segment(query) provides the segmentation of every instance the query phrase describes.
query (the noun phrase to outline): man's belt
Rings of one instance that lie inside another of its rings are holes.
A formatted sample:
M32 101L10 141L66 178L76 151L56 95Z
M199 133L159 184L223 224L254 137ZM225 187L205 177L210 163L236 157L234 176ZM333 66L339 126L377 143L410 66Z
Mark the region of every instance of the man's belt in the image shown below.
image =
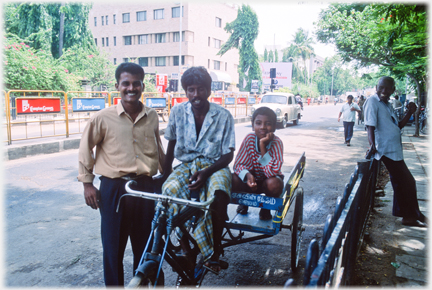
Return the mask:
M130 174L125 175L121 177L122 179L130 181L131 180L136 180L146 178L152 178L146 175L138 175L134 173L130 173Z

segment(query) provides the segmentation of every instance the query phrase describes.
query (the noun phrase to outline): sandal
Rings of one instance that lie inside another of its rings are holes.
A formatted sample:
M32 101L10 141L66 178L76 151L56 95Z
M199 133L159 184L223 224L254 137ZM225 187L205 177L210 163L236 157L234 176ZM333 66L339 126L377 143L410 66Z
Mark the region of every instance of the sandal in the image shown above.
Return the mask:
M223 270L227 269L229 265L228 262L222 260L216 261L209 260L203 265L203 269L204 268L217 275L219 275L219 273L221 269L222 271ZM220 269L220 270L219 270L216 270L211 267L220 267Z
M240 204L237 208L236 211L238 213L244 215L246 215L248 211L248 206Z
M266 209L264 209L262 208L259 213L259 218L262 220L271 220L272 218L272 214L271 216L270 210Z

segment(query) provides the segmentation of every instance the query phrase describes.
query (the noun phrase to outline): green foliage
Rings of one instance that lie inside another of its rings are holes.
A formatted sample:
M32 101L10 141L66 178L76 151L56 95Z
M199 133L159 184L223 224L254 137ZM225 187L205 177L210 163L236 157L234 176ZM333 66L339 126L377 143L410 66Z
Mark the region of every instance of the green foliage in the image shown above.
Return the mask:
M51 53L44 50L35 50L18 38L13 36L9 36L3 40L4 47L3 52L4 59L3 61L5 89L10 90L14 89L25 90L48 90L75 91L80 89L79 81L79 77L69 72L66 66L58 60L56 60L52 57Z
M275 61L273 62L279 62L278 50L277 49L275 50L274 59Z
M269 55L268 62L274 62L274 55L273 50L270 50Z
M247 84L245 88L240 89L244 91L250 91L252 79L262 81L261 70L259 64L259 58L254 46L254 42L258 35L258 29L259 25L257 16L250 6L243 4L238 10L237 18L233 22L227 23L224 29L231 34L227 42L223 44L217 55L224 55L229 49L236 48L239 50L240 57L239 66L239 84L243 84L245 80Z
M320 19L317 24L317 37L320 42L327 43L334 43L344 62L356 61L358 67L367 67L371 65L379 65L382 71L399 79L404 79L407 75L411 78L412 82L418 84L423 91L426 85L427 71L427 22L426 7L421 5L387 4L366 4L362 5L334 4L320 14Z
M67 49L79 44L84 48L95 48L92 35L88 25L88 14L92 4L74 3L66 3L62 7L60 3L13 3L5 5L5 32L14 34L24 40L27 44L36 49L50 50L55 59L59 57L60 14L60 12L64 12L64 33L63 48Z

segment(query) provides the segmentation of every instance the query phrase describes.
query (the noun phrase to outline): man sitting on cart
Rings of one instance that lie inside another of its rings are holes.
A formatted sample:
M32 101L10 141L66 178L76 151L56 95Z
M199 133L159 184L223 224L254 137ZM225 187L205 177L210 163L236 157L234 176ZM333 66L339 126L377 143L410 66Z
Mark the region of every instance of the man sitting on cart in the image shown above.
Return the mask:
M219 258L222 252L221 245L221 238L225 221L228 220L227 206L230 201L231 183L231 173L228 166L233 159L235 147L235 137L234 120L230 112L221 106L208 101L211 91L211 78L205 67L191 67L182 75L181 84L189 101L174 106L171 111L168 124L164 136L169 141L164 168L165 173L162 177L162 181L166 180L161 188L163 194L185 199L191 199L191 192L198 192L201 203L215 196L215 200L210 207L198 221L194 236L204 260L204 267L217 274L222 268L226 268L226 263L220 263ZM183 236L180 242L183 250L186 254L191 251L188 240ZM170 209L175 215L180 209L180 205L170 204ZM172 172L172 163L174 158L182 162Z

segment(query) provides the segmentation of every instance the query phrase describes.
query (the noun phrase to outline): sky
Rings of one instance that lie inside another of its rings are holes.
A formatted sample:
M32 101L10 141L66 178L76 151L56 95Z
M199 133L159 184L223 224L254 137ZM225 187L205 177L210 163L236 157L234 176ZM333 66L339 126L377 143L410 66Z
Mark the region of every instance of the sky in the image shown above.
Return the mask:
M315 40L314 48L317 55L324 58L332 56L336 54L333 46L321 44L316 41L313 32L315 28L313 23L318 21L318 17L321 10L327 8L328 3L320 1L281 1L270 0L266 1L251 1L247 2L256 13L258 17L259 25L259 35L255 42L255 47L259 55L264 53L264 45L279 45L283 48L287 47L289 42L293 40L293 36L300 27L308 31L310 36Z

